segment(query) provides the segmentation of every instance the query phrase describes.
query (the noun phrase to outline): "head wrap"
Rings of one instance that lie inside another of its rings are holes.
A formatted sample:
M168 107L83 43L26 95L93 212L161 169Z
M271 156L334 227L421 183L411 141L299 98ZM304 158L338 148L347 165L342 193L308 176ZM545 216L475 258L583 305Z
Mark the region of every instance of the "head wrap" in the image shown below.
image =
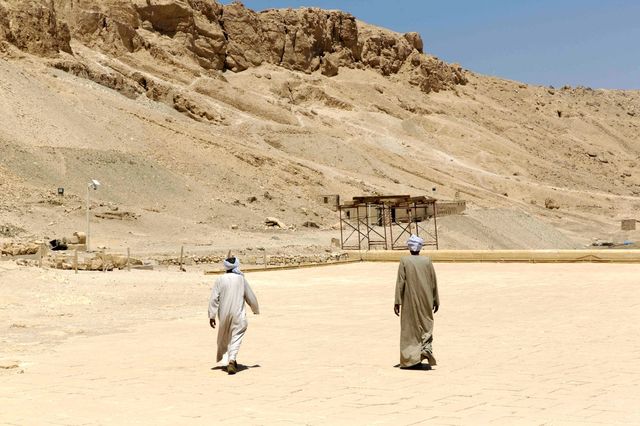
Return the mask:
M408 247L410 251L417 252L419 252L422 248L424 244L424 240L420 237L415 235L411 235L411 236L407 242Z
M244 274L239 270L240 263L239 259L236 257L232 257L234 258L225 259L223 263L224 267L226 271L230 271L237 274L242 275Z

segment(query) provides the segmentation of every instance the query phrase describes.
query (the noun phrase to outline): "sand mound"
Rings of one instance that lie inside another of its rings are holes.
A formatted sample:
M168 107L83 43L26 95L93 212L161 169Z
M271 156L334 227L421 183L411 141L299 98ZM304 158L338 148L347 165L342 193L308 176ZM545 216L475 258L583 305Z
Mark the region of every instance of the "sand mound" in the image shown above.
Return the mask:
M472 209L459 216L446 216L439 219L440 248L465 249L569 249L578 248L576 243L547 223L541 221L523 212L506 209Z

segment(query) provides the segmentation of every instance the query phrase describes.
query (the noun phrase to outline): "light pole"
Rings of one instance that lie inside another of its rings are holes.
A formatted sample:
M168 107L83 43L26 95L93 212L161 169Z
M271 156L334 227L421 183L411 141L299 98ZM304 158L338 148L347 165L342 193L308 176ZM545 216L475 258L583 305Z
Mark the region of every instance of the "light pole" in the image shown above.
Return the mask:
M90 250L90 189L97 190L100 185L100 182L94 179L93 179L87 184L86 207L87 233L86 238L86 251L89 252Z

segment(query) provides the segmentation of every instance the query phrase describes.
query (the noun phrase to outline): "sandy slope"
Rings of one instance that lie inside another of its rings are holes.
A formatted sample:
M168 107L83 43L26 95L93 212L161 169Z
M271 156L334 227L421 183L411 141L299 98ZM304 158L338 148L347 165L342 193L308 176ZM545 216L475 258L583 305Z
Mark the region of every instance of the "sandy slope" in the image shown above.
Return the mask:
M400 75L386 77L372 70L342 68L336 77L297 72L267 64L238 73L192 72L170 67L142 54L111 56L72 39L74 57L105 71L138 70L189 96L218 118L198 122L170 107L141 95L132 99L96 83L48 66L45 60L13 51L0 60L0 220L39 238L66 235L84 227L85 182L92 177L103 181L103 187L92 195L96 211L116 208L139 215L138 219L119 223L99 219L96 228L104 245L132 245L140 250L166 250L171 241L197 241L223 247L230 245L230 226L236 224L242 239L256 237L261 245L270 242L271 236L263 237L265 216L276 216L299 229L304 221L315 221L325 230L319 232L295 231L285 237L292 244L305 244L315 238L328 243L337 215L317 202L321 194L341 194L343 199L362 194L430 194L435 186L439 198L459 196L469 201L471 208L506 208L555 226L576 245L586 244L593 238L612 238L621 218L635 217L640 206L639 141L640 93L579 88L551 89L467 73L469 83L444 92L427 94L410 85ZM451 239L456 246L510 247L514 241L527 239L514 228L506 238L493 240L460 234ZM471 233L479 234L483 227L501 228L500 218L489 211ZM565 237L548 235L535 247L566 247ZM67 190L63 201L52 195L60 185ZM561 207L557 211L544 208L548 197Z

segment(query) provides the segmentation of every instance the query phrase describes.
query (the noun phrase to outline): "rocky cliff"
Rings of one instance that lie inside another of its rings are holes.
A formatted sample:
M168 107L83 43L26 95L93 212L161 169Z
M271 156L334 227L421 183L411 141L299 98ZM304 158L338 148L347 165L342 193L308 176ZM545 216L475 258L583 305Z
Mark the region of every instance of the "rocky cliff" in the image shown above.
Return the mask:
M267 63L306 73L320 72L327 76L336 76L341 68L371 68L386 76L397 76L425 92L436 91L467 82L461 67L449 65L423 53L423 41L418 33L398 34L361 23L348 13L311 8L271 10L258 13L247 8L239 2L224 6L215 1L195 0L46 0L0 1L0 39L22 50L41 56L55 56L60 52L71 53L63 62L55 62L56 66L122 91L127 95L149 91L148 78L119 70L102 75L91 70L91 65L79 55L74 55L70 43L94 49L130 63L147 56L196 76L213 71L227 71L238 72Z
M53 3L44 1L0 1L0 42L7 42L24 51L43 56L52 56L62 51L71 53L69 27L58 19Z

